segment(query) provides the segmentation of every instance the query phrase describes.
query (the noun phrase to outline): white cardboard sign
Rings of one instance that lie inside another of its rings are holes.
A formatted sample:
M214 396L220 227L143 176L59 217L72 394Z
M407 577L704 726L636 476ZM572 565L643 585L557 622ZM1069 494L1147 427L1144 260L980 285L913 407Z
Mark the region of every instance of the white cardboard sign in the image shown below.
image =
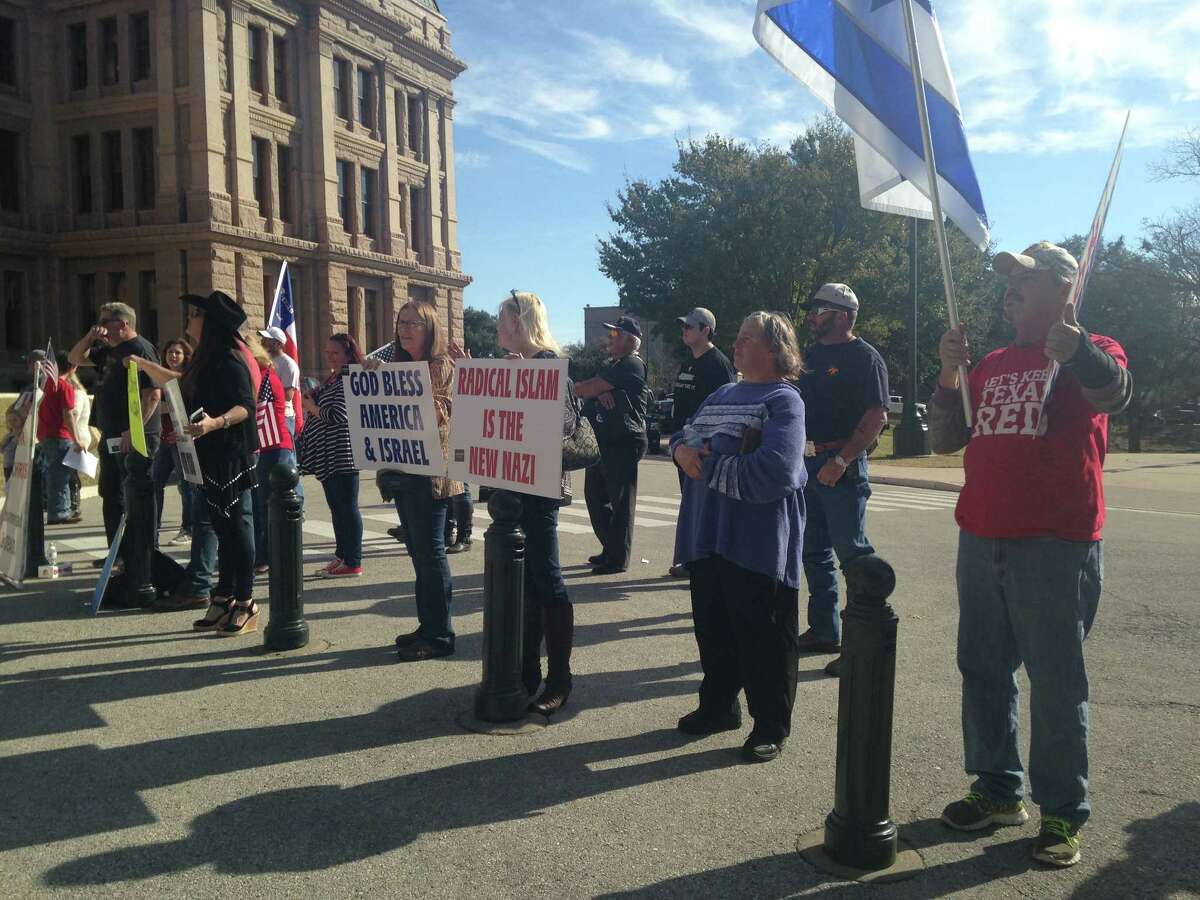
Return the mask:
M370 371L359 365L351 365L343 380L350 439L355 465L359 470L392 470L412 474L438 476L445 474L445 460L438 430L428 362L390 363Z
M203 485L204 481L199 459L193 439L186 429L189 421L177 378L166 382L164 390L168 411L176 438L176 445L179 455L182 474L185 480L192 484Z
M454 479L533 495L558 498L561 494L562 438L568 360L563 359L463 360L456 363L454 405L451 426L450 476Z

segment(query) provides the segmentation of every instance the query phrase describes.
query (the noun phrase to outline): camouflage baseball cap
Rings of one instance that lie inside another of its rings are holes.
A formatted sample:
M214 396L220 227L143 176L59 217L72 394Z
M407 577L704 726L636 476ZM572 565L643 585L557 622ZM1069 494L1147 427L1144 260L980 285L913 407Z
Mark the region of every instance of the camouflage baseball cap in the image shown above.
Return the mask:
M1046 270L1051 271L1068 281L1073 280L1078 268L1077 260L1065 249L1046 241L1038 241L1018 254L1003 251L993 258L993 270L1003 276L1009 276L1018 270L1033 271Z

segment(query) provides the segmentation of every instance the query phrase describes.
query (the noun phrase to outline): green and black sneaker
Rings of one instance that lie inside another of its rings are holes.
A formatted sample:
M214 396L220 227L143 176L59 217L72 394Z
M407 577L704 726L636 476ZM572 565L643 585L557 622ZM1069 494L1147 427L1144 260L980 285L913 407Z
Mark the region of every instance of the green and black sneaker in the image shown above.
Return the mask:
M1002 802L989 800L979 793L972 791L963 798L948 805L943 811L941 821L952 828L963 831L976 831L995 825L1023 825L1029 817L1021 800Z
M1052 816L1042 816L1040 830L1033 849L1033 857L1038 861L1058 867L1068 867L1080 862L1080 846L1079 829L1070 825L1065 819Z

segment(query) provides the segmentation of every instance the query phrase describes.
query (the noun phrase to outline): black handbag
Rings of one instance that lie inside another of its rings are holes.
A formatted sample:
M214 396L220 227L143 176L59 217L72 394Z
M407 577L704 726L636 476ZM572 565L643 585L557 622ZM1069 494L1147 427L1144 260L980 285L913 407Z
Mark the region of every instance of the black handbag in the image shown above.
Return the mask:
M564 425L562 469L566 471L584 469L600 462L600 452L597 438L590 421L582 415L581 407L574 395L570 394L564 415L573 418L573 424L569 426L565 420Z

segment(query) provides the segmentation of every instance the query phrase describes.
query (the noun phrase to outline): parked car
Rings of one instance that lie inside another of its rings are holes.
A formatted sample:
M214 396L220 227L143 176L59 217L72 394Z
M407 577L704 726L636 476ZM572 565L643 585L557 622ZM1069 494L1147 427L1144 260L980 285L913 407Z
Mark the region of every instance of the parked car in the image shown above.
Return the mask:
M1160 411L1166 425L1193 425L1200 424L1200 403L1181 403L1170 409Z
M888 412L890 416L898 417L902 416L904 409L904 398L899 395L889 395ZM920 416L924 417L927 412L927 405L918 401L915 405Z
M650 403L646 415L646 428L648 447L648 452L657 454L662 452L662 439L664 435L671 436L673 424L673 396L669 395L661 399Z

